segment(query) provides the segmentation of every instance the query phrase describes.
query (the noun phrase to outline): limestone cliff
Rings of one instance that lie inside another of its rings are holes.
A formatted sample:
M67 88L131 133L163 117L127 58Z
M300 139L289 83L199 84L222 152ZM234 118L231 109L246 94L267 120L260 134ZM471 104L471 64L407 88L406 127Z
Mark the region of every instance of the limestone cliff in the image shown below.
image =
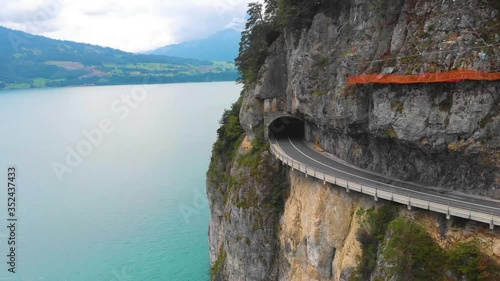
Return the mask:
M500 3L496 1L346 0L332 1L331 5L315 14L310 25L299 28L283 27L267 52L267 57L254 83L245 85L238 116L246 137L234 142L234 154L213 153L207 188L211 211L209 236L213 280L346 280L352 278L362 251L357 237L363 218L355 215L358 210L381 206L365 196L353 194L291 172L271 156L257 139L262 139L266 128L275 117L291 115L304 119L307 141L319 141L324 149L338 157L357 166L404 180L430 185L448 191L453 190L500 199L500 82L461 81L454 83L352 86L346 83L348 76L366 73L396 73L403 74L447 71L462 68L500 73ZM399 210L398 215L416 221L425 228L440 247L447 250L458 242L475 237L484 242L482 250L498 263L500 256L500 233L471 222L455 224L431 213ZM385 268L383 256L379 253L376 267L370 278L389 278Z
M359 215L360 210L366 210L386 205L387 203L376 203L372 198L354 193L346 193L345 189L341 189L330 186L324 186L321 181L305 177L297 171L291 173L291 188L280 224L279 242L281 258L279 280L352 280L353 274L358 266L360 258L363 254L358 236L364 217ZM482 242L482 249L495 263L500 263L500 230L490 231L486 226L479 223L447 220L441 215L419 210L408 211L404 206L396 207L397 216L409 218L423 226L432 237L443 249L448 250L460 242L476 239ZM384 280L390 279L385 271L387 266L383 261L382 250L379 250L376 265L371 276L374 279L380 276Z
M500 110L500 82L473 82L376 86L353 86L346 83L347 76L365 73L380 73L388 69L395 73L418 73L444 71L463 67L488 71L500 71L500 24L499 11L481 1L380 1L342 1L332 17L321 13L315 17L311 27L299 33L285 30L283 35L274 43L267 61L261 70L260 79L255 87L246 92L241 113L242 125L251 137L254 128L277 115L287 112L300 117L306 122L307 138L314 141L318 136L323 147L341 158L358 166L405 180L499 198L500 178ZM494 25L492 29L477 35L473 32ZM496 38L487 45L482 42L485 36ZM487 59L481 60L482 51Z

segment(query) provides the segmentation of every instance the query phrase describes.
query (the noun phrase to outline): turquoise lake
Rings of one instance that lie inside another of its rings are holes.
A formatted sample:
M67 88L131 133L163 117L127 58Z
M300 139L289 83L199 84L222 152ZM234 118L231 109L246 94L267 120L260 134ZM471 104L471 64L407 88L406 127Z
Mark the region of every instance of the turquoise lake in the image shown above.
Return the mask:
M0 181L3 186L0 190L0 280L53 281L182 281L186 280L201 281L209 279L208 228L209 210L205 192L205 180L212 146L223 110L237 100L242 87L232 82L132 86L80 87L69 88L0 91ZM16 257L15 274L8 272L7 209L7 167L16 166Z

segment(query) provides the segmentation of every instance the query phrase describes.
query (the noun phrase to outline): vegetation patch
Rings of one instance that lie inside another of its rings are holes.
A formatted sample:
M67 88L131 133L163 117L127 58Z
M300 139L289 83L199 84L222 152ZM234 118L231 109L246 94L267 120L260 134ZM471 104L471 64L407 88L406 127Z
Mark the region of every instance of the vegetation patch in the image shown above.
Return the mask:
M494 117L496 117L492 114L490 113L485 116L485 117L480 120L479 124L481 128L484 128L488 123L492 122Z
M466 146L466 141L464 139L460 139L460 140L453 142L452 141L449 145L448 143L448 149L451 151L458 151L462 149Z
M318 63L318 66L321 68L325 68L329 65L330 61L330 58L326 56L324 57L322 57Z
M392 126L390 127L386 130L386 132L387 136L392 139L397 139L398 137L398 136L396 132Z
M404 108L404 104L396 100L392 101L391 102L391 109L397 112L398 113L402 113Z
M214 280L217 275L221 272L225 264L227 258L227 254L224 248L222 246L219 251L218 257L211 268L210 276L210 280Z
M406 218L397 218L388 225L388 230L387 234L388 238L383 254L387 264L387 269L390 275L396 277L396 280L439 280L442 275L445 263L443 262L445 256L443 251L422 226Z
M277 209L277 214L282 214L284 210L286 201L289 184L288 185L287 175L281 167L280 170L276 172L272 173L268 175L269 179L268 179L271 183L273 187L272 191L266 199L265 197L264 204L272 206L276 211ZM277 228L279 225L277 223Z
M369 3L370 7L369 5L370 10L371 10L378 14L382 13L386 8L384 6L384 4L382 0L376 0L374 1L370 1Z
M421 281L436 280L452 280L489 281L498 280L498 272L500 272L500 265L481 251L481 242L477 239L457 244L447 251L441 248L424 227L411 219L397 216L397 208L393 206L385 206L376 210L372 209L367 210L359 209L356 215L361 217L361 227L358 231L357 238L361 245L362 254L358 259L358 266L349 280L353 281L370 280L402 280L406 281L417 280ZM383 256L383 276L373 276L378 263Z
M423 65L421 56L419 55L413 55L417 52L416 48L410 55L403 57L399 58L400 66L401 64L401 69L406 70L404 74L409 74L418 73Z
M435 24L430 24L427 28L427 32L430 33L434 32L436 29L436 28Z
M257 206L258 204L258 196L254 188L250 188L243 198L240 198L240 201L236 202L235 205L237 208L241 208L246 209ZM242 182L241 182L240 185L244 183Z
M358 259L359 262L355 272L350 279L350 281L356 281L369 280L372 273L376 266L379 248L385 236L385 233L389 224L397 215L397 209L393 206L383 206L376 210L372 208L367 210L362 209L358 210L356 215L363 218L362 225L357 234L357 239L361 245L362 254Z
M33 87L37 88L41 88L46 87L46 85L47 79L41 78L36 78L34 79L33 80Z
M450 112L453 104L453 98L451 94L448 94L446 98L442 101L439 104L439 110L443 112Z
M449 268L460 280L481 281L498 280L500 270L500 266L496 264L487 256L480 251L480 242L477 238L473 240L455 245L448 253L447 258Z
M262 125L257 129L251 144L252 148L248 153L240 156L237 160L239 166L250 168L250 174L252 178L261 183L272 188L268 194L260 202L263 207L271 208L278 211L276 214L280 214L284 209L287 187L288 189L288 182L286 176L287 175L281 167L276 168L273 164L273 158L268 154L264 154L264 152L269 151L270 145L265 138L264 133L264 126ZM254 190L248 191L247 198L246 198L236 203L238 207L247 208L257 205L259 200Z
M293 32L309 27L312 23L314 16L321 12L330 12L336 10L334 6L339 5L336 1L308 1L286 0L266 0L264 5L257 2L249 4L247 13L248 17L245 28L242 33L242 37L238 56L235 61L240 75L239 81L245 83L245 86L253 85L257 79L259 71L264 64L268 54L268 48L280 35L285 27ZM326 57L319 61L318 66L325 68L329 64L330 58Z
M480 27L479 27L478 31L484 41L483 44L485 43L488 45L495 44L496 42L495 36L496 36L500 27L500 20L498 16L495 19L488 21L485 23ZM497 2L496 6L500 6L500 1L498 0L494 0ZM497 7L497 9L500 9L500 7Z
M242 155L238 158L238 162L240 166L245 166L251 168L251 176L256 177L262 176L259 170L259 164L261 160L261 156L262 152L269 150L269 143L265 140L264 131L264 127L262 124L256 131L255 135L251 143L252 148L247 154Z
M316 90L313 94L314 97L319 97L317 98L322 97L328 95L328 93L324 93L317 91Z
M268 47L278 38L279 34L276 24L275 18L273 16L273 12L268 9L264 10L262 3L250 3L249 8L247 12L248 18L245 28L242 33L238 57L235 60L238 70L241 75L239 81L244 83L247 86L251 85L257 80L259 71L263 65L268 55Z
M331 5L331 1L307 1L285 0L277 0L277 21L280 27L289 27L295 30L298 30L305 27L309 27L312 23L314 16L319 12L326 9Z
M10 46L2 50L1 59L3 67L0 71L0 78L5 84L0 85L0 89L14 89L92 85L120 85L183 82L216 81L234 81L237 77L237 72L234 64L221 62L214 62L165 56L136 54L128 53L114 49L73 42L56 40L29 35L22 32L0 27L0 46Z
M7 83L5 88L8 89L27 89L31 88L31 85L28 83Z
M242 142L245 132L240 123L239 117L242 101L242 97L240 97L237 102L234 103L229 110L225 110L221 119L219 122L220 126L217 132L218 137L213 146L211 160L207 176L211 180L216 180L222 178L229 180L229 172L230 166L238 148ZM222 168L218 166L218 162L226 166ZM217 159L221 162L215 160Z

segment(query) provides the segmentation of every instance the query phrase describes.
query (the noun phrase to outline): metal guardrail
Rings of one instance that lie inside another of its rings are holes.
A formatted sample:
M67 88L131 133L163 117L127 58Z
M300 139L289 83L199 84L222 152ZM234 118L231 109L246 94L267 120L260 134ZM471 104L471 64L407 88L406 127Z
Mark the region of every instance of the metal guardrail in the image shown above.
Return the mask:
M489 224L492 230L495 225L500 226L500 217L482 212L474 211L450 205L446 205L428 200L424 200L393 192L386 191L379 188L361 184L342 178L329 175L322 171L306 165L295 160L289 157L277 146L271 143L270 148L271 153L283 163L291 167L293 170L297 170L304 173L306 177L310 176L322 180L323 184L330 183L345 188L347 192L354 191L373 196L375 201L380 198L406 205L410 209L414 207L445 214L447 219L453 216L472 220Z

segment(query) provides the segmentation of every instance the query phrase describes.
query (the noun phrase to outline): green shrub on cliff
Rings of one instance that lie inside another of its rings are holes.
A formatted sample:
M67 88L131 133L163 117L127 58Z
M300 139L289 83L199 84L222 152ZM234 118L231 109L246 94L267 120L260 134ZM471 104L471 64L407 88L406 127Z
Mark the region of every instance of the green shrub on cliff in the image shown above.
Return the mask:
M235 152L238 147L241 140L245 132L241 126L239 116L242 101L241 97L238 101L233 104L229 110L225 110L221 119L219 122L221 125L217 131L218 138L213 147L213 151L218 155L224 155L226 159L231 159L234 155Z
M448 253L448 264L449 268L455 275L464 280L476 281L499 280L500 278L500 267L493 262L490 258L481 252L480 247L480 241L474 238L473 240L455 245Z
M275 23L273 9L268 0L267 9L263 10L263 5L259 3L250 3L248 11L247 10L248 18L245 28L242 33L240 44L238 57L235 59L235 63L241 75L238 82L243 82L247 86L252 84L256 80L260 69L264 63L267 56L269 47L280 35Z
M360 210L356 213L363 218L361 227L357 234L357 238L361 245L362 254L359 258L358 266L350 280L355 281L370 280L373 273L381 256L383 256L386 264L387 273L396 278L393 280L438 280L441 275L445 258L444 259L443 251L436 242L434 242L424 228L413 222L397 216L397 208L393 205L389 206L384 206L378 209Z
M210 273L210 280L215 280L217 275L220 274L223 268L226 261L227 255L227 254L224 248L222 246L219 251L219 253L216 260L211 268Z
M395 206L383 206L375 211L373 208L368 210L360 209L356 215L365 217L361 227L357 234L357 238L361 245L362 254L359 258L359 263L356 271L354 275L351 279L351 281L355 281L368 280L376 266L378 250L385 236L388 224L395 218L397 214Z
M356 281L369 280L373 277L382 279L401 280L409 281L414 280L454 280L487 281L499 280L500 265L496 264L493 260L481 252L480 242L476 239L463 243L459 243L447 252L434 240L423 226L410 219L402 217L396 217L398 211L393 207L382 207L377 210L358 210L357 215L362 217L361 227L357 234L357 238L361 245L362 254L359 258L358 266L349 281ZM383 276L371 276L379 263L381 267ZM445 278L445 272L452 274Z
M247 86L251 85L257 80L259 71L263 65L268 55L268 49L286 28L292 31L296 31L302 28L310 26L315 15L319 12L327 12L336 10L334 6L340 4L333 0L313 1L287 0L265 0L265 9L262 3L257 2L253 3L249 3L247 14L248 18L244 29L242 33L238 57L236 58L235 63L241 76L238 80Z
M444 252L422 226L406 218L398 218L389 223L387 234L388 238L383 253L387 265L387 271L397 278L394 280L420 280L424 281L431 280L439 280L442 276L445 263L445 257Z
M308 26L311 24L314 17L320 10L322 5L321 1L311 1L289 0L277 0L277 9L278 21L281 27L291 27L297 29Z
M213 144L211 160L207 175L209 179L216 179L224 176L229 181L228 173L225 173L231 163L238 148L244 136L245 132L241 126L239 116L242 100L241 96L238 101L233 104L229 110L225 110L221 119L219 122L220 126L217 132L218 137L215 143ZM219 167L220 164L225 165L224 167Z
M252 176L259 176L259 171L258 167L261 160L261 153L264 151L269 150L269 144L265 138L264 133L264 126L261 126L256 129L254 138L252 140L251 145L252 143L252 148L249 153L243 155L238 159L241 166L245 166L251 168L251 172Z

